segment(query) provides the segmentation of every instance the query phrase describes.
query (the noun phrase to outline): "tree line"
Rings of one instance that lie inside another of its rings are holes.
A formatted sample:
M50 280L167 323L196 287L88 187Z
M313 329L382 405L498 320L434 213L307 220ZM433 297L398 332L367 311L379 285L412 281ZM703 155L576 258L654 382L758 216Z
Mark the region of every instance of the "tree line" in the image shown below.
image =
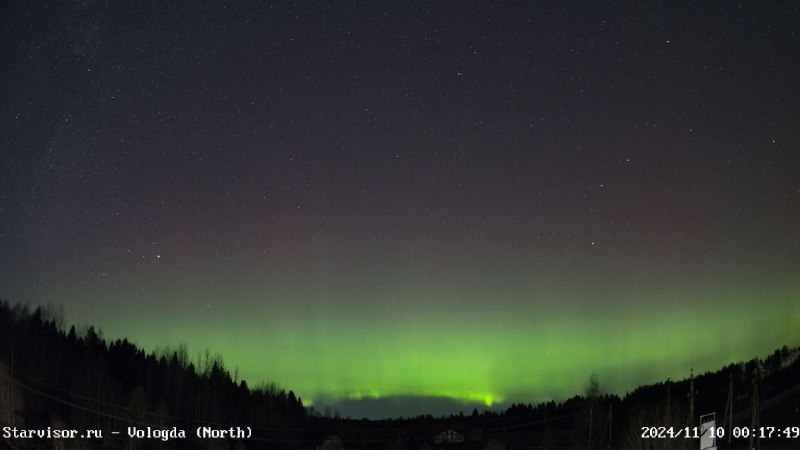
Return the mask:
M463 412L446 417L421 416L383 420L352 419L316 414L295 395L271 382L252 387L225 368L222 358L207 351L192 359L185 344L148 353L123 338L108 342L94 327L64 327L63 312L58 308L29 308L3 300L0 304L0 427L123 430L119 436L105 432L102 439L57 441L45 448L72 449L116 448L309 449L391 449L395 450L466 449L522 449L591 448L670 449L684 446L681 440L642 440L640 427L655 425L681 427L697 425L699 414L716 411L720 425L730 392L734 392L731 408L739 425L748 425L755 383L760 402L767 400L760 411L762 424L780 426L800 423L800 349L784 346L763 359L734 363L719 370L640 387L622 396L604 393L597 375L589 377L584 391L564 401L511 405L503 411ZM200 426L253 428L251 439L198 440L189 432L186 439L166 441L129 439L124 431L128 426L192 430ZM9 439L0 436L0 448L42 448L41 442ZM436 437L452 429L459 438L459 442L436 443Z
M39 307L32 311L26 307L3 300L0 304L0 424L28 428L66 427L77 429L123 430L118 437L105 432L102 441L63 441L64 448L133 448L150 446L146 441L127 440L124 431L127 426L194 429L198 426L248 426L275 439L275 445L263 441L261 448L288 448L286 444L300 439L305 416L302 400L272 383L251 387L243 380L236 380L224 366L222 358L205 352L192 363L185 346L148 353L123 338L108 343L93 326L79 332L74 325L65 331L59 312ZM195 443L198 448L209 448L209 441L193 442L189 439L180 442L152 444L160 448L191 448ZM221 441L213 444L221 448L237 447L237 442ZM39 448L33 443L15 442L21 448Z

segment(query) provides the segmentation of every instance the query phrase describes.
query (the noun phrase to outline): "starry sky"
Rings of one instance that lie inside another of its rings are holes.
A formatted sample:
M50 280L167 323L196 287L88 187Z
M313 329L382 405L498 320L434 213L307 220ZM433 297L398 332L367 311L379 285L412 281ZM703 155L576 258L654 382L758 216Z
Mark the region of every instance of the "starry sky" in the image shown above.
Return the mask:
M126 337L150 350L186 343L192 353L210 349L252 385L271 380L301 396L308 405L341 405L343 414L397 415L405 398L422 414L443 403L493 406L520 401L560 400L581 391L594 371L606 391L622 393L640 384L683 377L800 342L800 9L792 2L509 2L501 6L492 1L82 2L4 2L0 8L2 55L0 101L0 296L12 301L64 305L68 323L95 324L110 338Z

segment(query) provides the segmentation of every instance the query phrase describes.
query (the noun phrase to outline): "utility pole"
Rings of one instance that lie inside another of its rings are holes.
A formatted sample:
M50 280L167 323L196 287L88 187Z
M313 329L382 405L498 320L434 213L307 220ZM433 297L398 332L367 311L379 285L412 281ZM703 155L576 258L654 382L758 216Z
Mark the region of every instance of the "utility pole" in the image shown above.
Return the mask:
M613 408L612 410L613 405L611 402L609 405L609 431L608 429L609 435L608 448L611 448L612 436L612 420L613 414L612 416Z
M689 413L687 417L687 427L690 427L694 424L693 420L694 414L694 390L693 369L690 369L690 390L688 395L689 397ZM682 439L682 448L685 450L686 446L687 439Z
M589 432L589 436L588 449L591 450L592 434L593 414L593 400L590 400L590 411Z
M694 386L693 373L693 369L691 369L690 374L691 372L690 381L690 395L689 418L689 423L691 426L694 422L693 423L694 413Z
M758 450L760 447L758 436L754 436L760 425L760 421L758 407L758 394L756 374L756 371L753 375L753 382L752 405L751 428L749 443L749 449ZM754 438L755 440L755 447L754 444Z
M727 432L728 449L731 445L732 428L733 404L733 393L732 372L729 376L729 384L728 397L726 406L725 417L723 420L723 427L726 427L728 434Z
M667 393L666 406L665 415L664 420L665 418L665 423L670 420L671 416L670 417L670 412L671 392L670 394L671 386L671 380L667 379L666 383L667 387Z

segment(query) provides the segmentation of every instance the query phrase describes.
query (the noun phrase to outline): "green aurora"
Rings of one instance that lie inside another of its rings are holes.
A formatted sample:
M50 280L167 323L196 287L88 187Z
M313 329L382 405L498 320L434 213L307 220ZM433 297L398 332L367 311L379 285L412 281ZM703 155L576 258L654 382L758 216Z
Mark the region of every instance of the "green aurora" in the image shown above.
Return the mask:
M47 2L9 2L3 6L4 60L0 120L0 296L14 302L63 305L67 323L100 327L108 340L126 338L150 351L187 344L191 354L221 354L226 367L251 386L273 381L318 408L358 399L417 398L423 415L429 398L498 408L510 403L561 400L582 392L594 372L605 391L622 394L642 384L684 377L800 343L800 34L797 26L798 6L791 2L525 2L500 8L493 2L216 2Z
M302 302L274 303L275 307L259 310L250 307L267 293L259 290L174 293L192 302L151 302L171 306L131 307L82 316L112 332L107 338L126 337L150 350L186 342L192 355L207 350L222 355L227 367L253 386L270 381L297 392L307 405L341 400L395 396L434 396L490 407L521 401L561 400L581 392L591 372L598 373L604 389L621 395L640 384L687 377L691 368L697 373L766 353L782 345L800 343L800 290L795 286L759 291L741 288L665 291L646 299L646 289L597 292L591 302L606 306L589 310L580 295L593 295L587 290L554 290L548 293L500 292L483 289L394 293L371 303L352 292L329 292L329 304L322 298L307 298ZM120 305L143 305L143 298L159 296L156 290L118 299ZM326 306L345 302L331 296L351 297L346 308ZM227 306L219 298L235 296L238 301ZM282 290L282 295L291 297L293 293Z

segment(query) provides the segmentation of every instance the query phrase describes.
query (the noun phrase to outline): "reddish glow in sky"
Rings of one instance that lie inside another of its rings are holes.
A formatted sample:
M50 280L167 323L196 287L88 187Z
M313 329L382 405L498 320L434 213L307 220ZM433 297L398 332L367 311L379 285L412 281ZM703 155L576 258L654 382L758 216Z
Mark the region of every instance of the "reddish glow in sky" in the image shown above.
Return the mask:
M312 402L381 396L443 396L485 404L564 397L578 391L593 370L616 391L669 376L674 378L798 342L800 250L799 61L796 6L677 3L654 5L521 4L498 9L490 2L346 5L322 2L306 8L281 4L107 5L92 1L40 7L17 1L2 7L4 61L0 121L0 295L12 300L63 304L71 321L99 324L111 338L125 336L150 348L187 342L191 349L217 351L251 381L274 380Z

